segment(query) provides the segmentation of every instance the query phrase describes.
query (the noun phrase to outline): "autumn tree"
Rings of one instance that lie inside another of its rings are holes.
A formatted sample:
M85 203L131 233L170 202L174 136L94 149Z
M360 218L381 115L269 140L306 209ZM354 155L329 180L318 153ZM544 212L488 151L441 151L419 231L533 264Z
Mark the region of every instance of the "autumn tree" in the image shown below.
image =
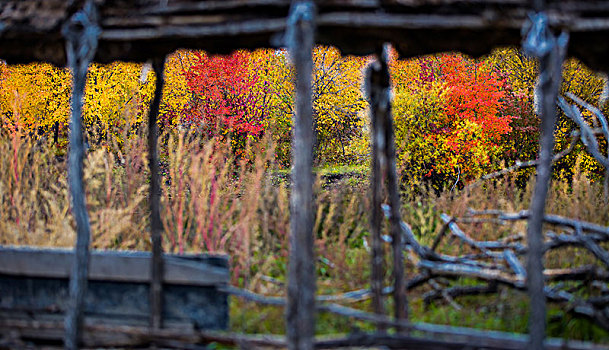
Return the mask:
M508 82L508 88L513 96L514 118L512 122L513 130L510 134L508 149L504 158L507 163L512 163L518 160L526 160L533 159L537 156L539 130L538 126L540 121L536 113L537 100L535 91L538 73L538 66L535 60L529 58L514 48L496 49L488 58L505 77ZM604 80L575 59L568 59L563 66L563 74L561 94L572 93L591 104L607 111L608 105L601 98L605 84ZM595 178L600 178L602 174L602 167L588 153L582 144L577 144L572 152L558 161L554 166L555 175L566 179L571 177L576 164L579 160L582 170ZM558 109L558 115L557 126L555 130L555 153L565 150L571 142L571 133L578 127ZM589 111L583 111L584 116L592 123L598 123ZM523 175L522 182L526 180L533 170L531 169ZM601 138L602 148L606 148L605 140Z
M153 76L148 67L132 63L115 63L107 65L91 64L87 76L87 82L84 93L83 116L90 145L109 145L113 143L120 147L123 143L125 138L134 133L139 125L145 120L148 108L154 90Z
M368 153L364 150L353 151L352 144L362 138L367 119L364 114L366 103L361 91L362 69L368 59L348 56L344 58L336 48L320 46L313 51L314 68L313 75L313 113L316 135L315 150L317 163L328 162L346 162L354 160L355 152ZM269 117L268 125L278 143L278 156L281 163L287 164L290 158L289 151L294 100L293 89L293 79L294 75L287 52L283 50L260 50L251 54L255 59L255 69L263 84L268 101Z
M198 60L197 51L189 50L178 50L167 57L165 67L165 81L163 89L163 96L160 107L159 116L159 122L162 130L167 130L181 126L182 118L188 116L183 113L188 107L189 103L195 98L190 90L187 80L187 73L191 67L195 65ZM187 117L184 121L188 121Z
M242 157L247 144L259 138L264 133L264 121L267 108L266 89L255 89L258 78L256 73L248 70L250 63L249 53L243 51L238 51L228 56L209 56L204 53L196 53L197 60L185 73L187 85L193 96L182 117L182 124L188 127L194 127L210 137L219 137L220 142L230 140L232 149L235 155Z
M411 72L396 77L394 85L395 92L394 109L396 124L396 139L400 151L399 156L404 172L404 177L412 186L425 182L431 182L436 189L441 189L446 184L460 180L466 181L480 176L493 167L498 157L504 150L503 137L512 130L510 123L513 119L510 110L506 81L492 65L487 62L470 60L461 55L445 54L441 55L424 57L408 62L393 62L393 71L407 69ZM408 77L408 82L402 79Z
M331 162L348 160L346 149L348 144L354 139L360 136L367 121L364 111L367 105L361 91L362 81L362 70L367 60L363 58L349 57L342 57L340 53L336 48L326 47L317 47L313 54L314 64L313 95L314 121L316 130L318 159L322 158Z
M67 117L69 113L69 102L71 91L71 83L69 71L46 64L8 65L1 62L0 67L0 116L3 128L19 128L25 133L54 132L54 138L57 142L58 133L67 127Z

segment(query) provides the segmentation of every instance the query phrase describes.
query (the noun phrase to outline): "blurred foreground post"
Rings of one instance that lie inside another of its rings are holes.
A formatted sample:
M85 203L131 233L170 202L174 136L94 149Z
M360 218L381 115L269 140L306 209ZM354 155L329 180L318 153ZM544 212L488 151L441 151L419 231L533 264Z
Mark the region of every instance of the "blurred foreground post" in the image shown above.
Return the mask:
M527 239L528 249L526 270L527 276L526 280L530 299L529 331L530 337L528 348L532 350L543 350L546 328L546 300L544 290L545 285L543 271L543 224L547 194L549 189L552 172L552 163L554 143L554 132L556 121L556 104L562 76L562 65L566 51L568 37L565 33L556 38L549 28L548 19L543 12L539 12L531 17L531 23L523 43L523 48L526 53L539 59L540 64L538 88L541 123L541 133L539 157L539 162L534 191L530 206L530 215L527 228ZM543 2L537 1L536 11L542 10Z
M77 231L77 240L75 249L69 288L70 301L65 319L65 348L70 350L78 348L81 337L83 318L84 297L87 289L87 282L89 258L90 228L89 217L87 212L83 179L83 161L85 149L83 137L82 116L82 100L88 67L96 52L100 30L98 26L97 12L93 1L87 1L83 9L73 15L63 28L63 34L66 40L66 50L68 61L68 65L72 72L73 80L73 89L71 103L70 133L69 137L70 147L68 159L68 179L71 198L71 204Z
M311 81L313 65L312 54L314 43L316 9L313 1L294 1L291 7L286 35L287 43L296 74L295 80L296 100L293 135L292 186L290 201L290 246L288 288L288 299L286 315L288 346L289 350L313 350L315 325L315 293L316 289L313 229L314 212L313 207L313 176L312 172L313 144L312 94Z
M385 313L382 294L384 270L383 262L384 258L381 236L383 215L382 211L383 171L386 165L385 148L385 116L388 106L386 100L387 96L384 87L388 82L388 77L383 75L381 54L377 53L378 58L367 67L365 81L370 111L372 148L372 170L370 183L371 199L370 233L371 239L371 279L370 283L372 296L372 305L374 313L381 315ZM377 323L377 331L384 331L387 327L381 323Z
M372 251L371 263L372 267L371 280L372 302L375 313L384 315L383 294L383 279L384 273L383 260L383 250L381 236L383 214L381 209L383 184L387 179L387 189L390 205L390 222L392 241L393 260L394 300L395 315L396 319L404 320L408 318L404 274L403 242L400 212L400 196L396 165L396 154L394 141L393 122L391 112L391 90L387 46L379 47L376 55L378 59L368 67L366 73L366 85L367 95L370 106L370 114L372 130L372 165L371 188L372 198L371 225ZM385 331L385 326L379 322L378 331Z
M154 58L152 64L156 80L154 96L150 109L148 119L148 159L151 177L150 182L149 202L150 206L150 227L152 246L151 273L150 300L150 325L153 331L162 328L162 287L164 272L163 268L162 247L162 236L163 228L160 216L160 184L159 159L157 145L159 133L159 129L157 124L159 109L164 83L164 70L165 58Z
M396 155L393 119L391 109L391 94L390 73L388 63L388 47L386 45L379 57L381 70L380 75L382 86L379 104L379 109L377 117L384 118L385 136L385 149L387 185L390 207L390 227L392 239L394 292L393 291L394 303L394 314L396 319L401 320L408 320L408 308L406 292L404 266L403 245L403 238L401 224L401 201L399 184L396 166ZM398 331L402 330L398 327Z

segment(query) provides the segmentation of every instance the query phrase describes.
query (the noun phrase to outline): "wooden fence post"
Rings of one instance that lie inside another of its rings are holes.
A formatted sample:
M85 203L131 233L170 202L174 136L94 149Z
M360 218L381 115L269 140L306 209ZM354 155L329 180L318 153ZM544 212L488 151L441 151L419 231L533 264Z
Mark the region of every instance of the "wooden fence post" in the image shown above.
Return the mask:
M543 273L543 222L546 201L552 173L552 162L554 142L554 131L556 120L556 104L562 76L562 64L565 55L568 37L564 34L557 38L550 31L545 14L539 12L532 19L531 27L523 43L524 51L540 59L539 87L540 101L541 133L539 163L534 191L530 206L530 215L527 228L527 240L528 248L526 272L527 276L527 284L530 301L529 330L530 338L528 348L532 350L543 350L546 327L546 302L544 290L545 283ZM536 1L536 10L540 10L543 5L543 1Z
M313 65L312 54L314 39L316 9L313 1L294 1L291 7L286 34L286 39L289 49L289 53L295 68L296 75L295 79L296 103L293 134L292 183L290 202L290 250L288 284L288 300L286 314L288 348L292 350L312 350L314 342L315 316L315 293L316 289L313 226L314 215L313 206L313 176L312 172L313 150L312 92L311 83Z
M157 146L159 131L157 121L164 83L164 71L165 57L153 59L152 64L156 80L154 96L150 109L148 119L148 157L151 180L150 181L149 203L150 207L150 226L152 246L151 273L150 298L150 325L153 331L162 328L162 303L163 299L162 292L162 286L164 274L162 252L162 237L163 227L160 216L160 195L161 191L160 184L159 159Z
M377 52L377 60L370 65L366 72L366 87L370 108L372 139L372 165L371 188L372 195L371 226L372 250L371 264L372 268L371 279L372 302L375 313L384 314L383 299L382 295L384 270L383 265L383 251L381 235L383 213L381 208L383 183L387 180L387 189L390 205L390 220L392 239L395 318L402 320L407 319L407 306L404 275L403 248L400 207L400 197L396 166L396 154L394 141L393 122L391 112L391 94L390 75L387 54L387 46L381 46ZM385 325L378 323L378 331L385 331Z
M405 281L403 247L403 237L401 225L401 198L396 166L396 156L394 130L394 125L391 110L391 98L390 73L388 63L388 45L384 49L379 55L381 67L381 72L383 87L382 99L381 103L385 105L379 112L384 113L385 141L385 148L387 187L390 205L390 225L392 240L393 259L394 301L394 314L396 319L401 320L408 320L408 307L406 293Z
M384 92L383 85L382 65L379 57L376 61L372 62L366 71L366 91L369 103L371 123L371 131L372 147L371 154L372 158L371 189L371 215L370 219L371 247L371 280L372 306L375 313L381 315L385 313L384 308L382 291L383 287L384 266L383 262L384 258L381 236L383 215L381 205L382 205L383 171L386 160L384 151L385 147L385 121L384 114L387 104L383 102ZM381 322L377 326L378 331L383 331L387 328Z
M83 9L72 16L63 29L63 34L66 40L66 49L68 64L72 71L73 79L73 88L71 106L70 132L69 136L70 146L68 161L68 179L71 198L72 212L76 221L77 239L69 287L70 300L65 320L65 348L70 350L78 348L81 337L83 318L84 298L87 288L88 265L89 261L90 226L83 181L83 170L84 146L82 122L82 100L88 67L95 54L100 30L97 24L98 19L96 9L93 1L87 1Z

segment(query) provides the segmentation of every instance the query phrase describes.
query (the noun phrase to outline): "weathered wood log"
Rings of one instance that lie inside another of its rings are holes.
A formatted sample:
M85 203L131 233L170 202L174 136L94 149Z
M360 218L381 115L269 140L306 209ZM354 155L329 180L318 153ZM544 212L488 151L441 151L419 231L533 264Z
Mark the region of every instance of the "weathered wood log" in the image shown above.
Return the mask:
M384 315L380 315L359 310L332 303L319 303L316 308L321 312L326 312L351 318L389 326L394 326L419 332L425 336L418 338L417 348L446 349L446 344L457 343L461 345L457 348L511 349L525 349L529 337L524 335L503 332L479 330L470 328L446 326L424 323L414 323L403 320L396 320ZM315 348L333 348L371 346L388 346L392 348L409 348L414 345L409 342L412 337L400 335L388 335L384 333L369 334L365 333L352 334L346 338L332 339L318 339L315 343ZM545 341L546 349L609 349L601 345L561 339L551 338ZM268 297L230 287L230 294L252 301L269 305L282 306L286 304L284 299L280 297Z
M68 281L71 264L71 251L60 249L43 249L0 247L0 320L8 322L54 322L61 325L68 303ZM165 328L186 330L199 329L225 329L228 325L228 294L222 290L229 282L228 261L227 256L201 255L165 255L165 274L162 279L164 288L162 312ZM148 332L150 310L151 256L150 252L92 251L89 287L84 298L84 319L86 325L115 327L124 326L141 327ZM22 337L36 339L61 340L63 331L59 328L48 332L26 327L19 331ZM7 325L0 325L0 335L16 330ZM85 331L85 345L95 339L95 335ZM119 336L117 342L126 341Z
M160 329L152 333L144 326L132 326L101 324L95 322L87 321L83 327L84 335L84 345L88 348L109 348L122 347L137 348L146 347L153 343L163 347L186 349L194 347L198 344L204 344L214 342L225 345L237 345L242 342L266 347L279 348L285 348L285 338L267 335L263 336L237 334L218 331L179 327ZM45 334L47 338L41 337L36 338L40 344L45 344L44 338L48 343L53 344L54 335L60 331L61 326L60 322L50 320L36 321L26 319L22 320L0 319L0 330L8 329L25 335L38 334Z
M459 51L475 56L489 53L494 47L520 44L520 28L533 8L529 0L325 0L316 2L319 10L317 38L318 43L335 45L346 54L372 54L380 43L390 42L406 57L445 51ZM179 48L194 48L207 50L211 53L228 53L234 50L274 46L283 44L277 39L284 32L290 4L290 0L186 0L165 2L152 0L99 0L102 30L99 49L94 60L100 62L122 60L143 62L152 57L162 56ZM0 57L10 62L48 61L64 67L66 61L60 29L81 1L47 0L2 0L0 4ZM607 71L609 63L606 59L609 51L609 42L605 39L609 31L609 7L605 1L585 0L551 0L546 5L551 25L569 31L573 37L569 54L581 59L592 68Z
M526 337L502 332L485 332L478 330L465 328L442 326L419 323L412 326L426 336L411 336L361 333L339 338L323 338L315 340L315 349L348 348L366 346L385 346L395 349L428 349L439 350L455 348L480 348L498 350L506 350L523 349L526 344ZM84 328L86 345L91 348L128 346L135 347L146 346L152 342L171 348L195 348L192 344L204 344L212 342L230 346L236 346L244 344L266 348L285 348L286 344L285 338L277 336L261 335L247 335L212 331L164 329L151 335L145 327L108 326L104 325L86 324ZM547 339L546 344L546 350L607 350L609 347L600 345L577 341L565 341L561 339ZM0 327L8 327L19 330L34 329L39 332L52 332L58 329L60 325L56 322L45 321L41 322L0 320Z

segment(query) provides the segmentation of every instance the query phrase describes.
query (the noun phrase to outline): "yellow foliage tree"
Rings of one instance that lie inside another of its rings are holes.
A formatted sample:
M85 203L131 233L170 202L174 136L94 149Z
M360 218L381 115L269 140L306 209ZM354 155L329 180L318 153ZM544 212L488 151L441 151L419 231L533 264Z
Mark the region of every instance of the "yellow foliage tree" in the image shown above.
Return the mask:
M0 116L4 128L18 128L28 132L46 132L53 128L57 129L66 124L69 113L69 103L71 91L71 77L68 71L48 64L7 65L3 62L0 66Z

